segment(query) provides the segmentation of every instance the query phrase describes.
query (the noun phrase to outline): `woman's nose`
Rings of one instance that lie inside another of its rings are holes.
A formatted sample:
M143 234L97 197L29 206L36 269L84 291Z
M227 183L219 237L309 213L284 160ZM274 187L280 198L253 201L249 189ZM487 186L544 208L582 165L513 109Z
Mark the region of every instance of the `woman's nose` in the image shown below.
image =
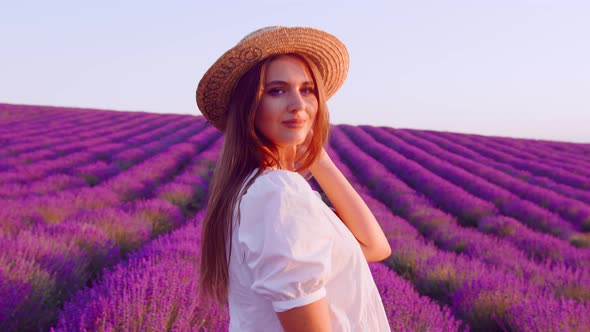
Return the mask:
M299 92L296 92L291 94L288 105L288 111L296 111L303 110L304 108L305 103L303 97L304 96L301 96Z

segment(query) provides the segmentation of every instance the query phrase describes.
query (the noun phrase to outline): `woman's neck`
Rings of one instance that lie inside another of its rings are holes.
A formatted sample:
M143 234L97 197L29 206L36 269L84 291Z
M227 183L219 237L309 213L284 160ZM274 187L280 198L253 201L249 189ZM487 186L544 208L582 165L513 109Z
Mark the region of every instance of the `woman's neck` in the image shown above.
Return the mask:
M295 145L294 147L283 148L279 148L278 154L279 160L279 165L277 165L273 162L268 162L267 164L272 166L267 167L270 169L283 169L293 171L295 171L295 162L297 149Z

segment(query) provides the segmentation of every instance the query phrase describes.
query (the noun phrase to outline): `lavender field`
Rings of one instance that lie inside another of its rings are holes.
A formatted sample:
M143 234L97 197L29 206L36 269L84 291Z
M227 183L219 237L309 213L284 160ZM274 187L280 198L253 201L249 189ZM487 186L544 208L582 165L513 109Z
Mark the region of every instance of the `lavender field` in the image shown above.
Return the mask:
M223 140L221 133L197 116L0 104L0 331L227 331L227 308L219 308L197 298L200 233L208 187ZM371 208L389 239L393 254L382 262L369 264L394 331L590 331L590 144L569 143L366 126L333 125L328 153ZM321 193L321 189L312 180L311 185Z

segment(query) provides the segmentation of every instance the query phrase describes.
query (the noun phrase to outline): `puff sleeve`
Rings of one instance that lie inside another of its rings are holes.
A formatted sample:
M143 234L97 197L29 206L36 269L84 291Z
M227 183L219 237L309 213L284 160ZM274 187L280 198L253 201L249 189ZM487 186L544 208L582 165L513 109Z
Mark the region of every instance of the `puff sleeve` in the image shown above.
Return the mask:
M244 262L247 266L253 281L251 288L253 292L270 301L276 313L311 303L326 295L325 285L331 266L333 238L327 223L322 218L319 196L314 194L309 185L299 174L288 171L274 171L269 174L259 177L243 197L240 206L240 224L238 230L238 243L244 253Z

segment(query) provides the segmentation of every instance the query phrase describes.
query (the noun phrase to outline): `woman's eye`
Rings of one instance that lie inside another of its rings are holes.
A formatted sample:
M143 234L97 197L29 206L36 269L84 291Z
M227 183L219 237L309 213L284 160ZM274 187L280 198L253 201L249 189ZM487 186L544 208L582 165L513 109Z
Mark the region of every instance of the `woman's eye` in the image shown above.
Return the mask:
M313 94L315 93L315 89L310 87L307 87L302 89L302 93L307 94Z
M283 88L271 88L267 90L267 93L272 96L278 96L287 93L287 92L288 91ZM315 93L315 89L312 87L305 87L300 89L300 93L304 95L316 94Z
M284 90L280 88L272 88L268 90L268 93L271 95L279 95L285 92L284 91Z

